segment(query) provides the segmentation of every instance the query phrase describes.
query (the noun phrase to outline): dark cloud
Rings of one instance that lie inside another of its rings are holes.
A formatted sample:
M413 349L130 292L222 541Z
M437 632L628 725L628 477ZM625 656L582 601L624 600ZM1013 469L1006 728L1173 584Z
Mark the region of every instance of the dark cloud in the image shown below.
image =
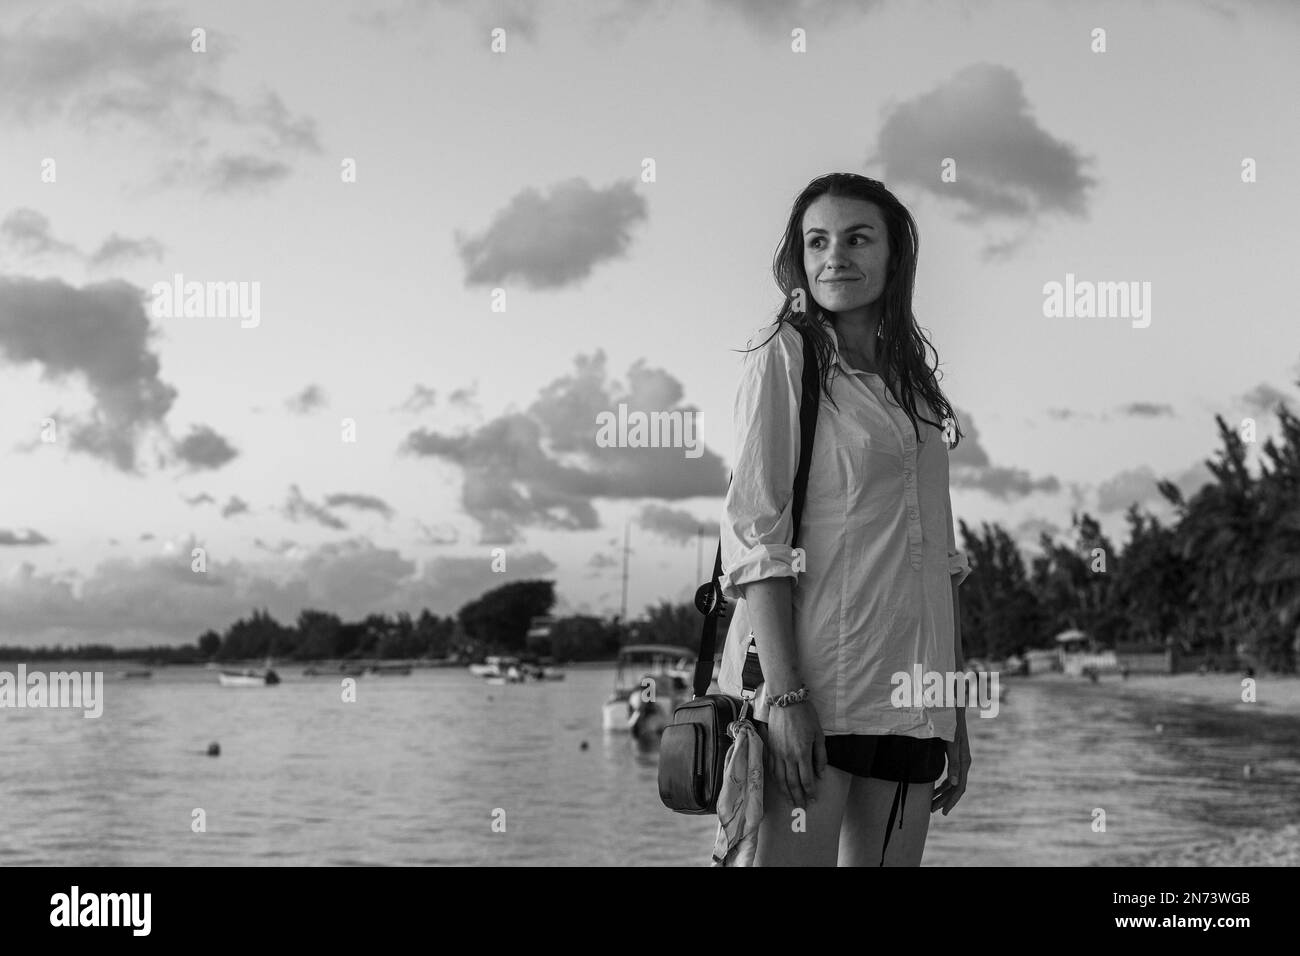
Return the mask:
M221 510L221 517L227 518L250 511L249 505L242 499L237 496L231 496Z
M579 356L575 361L576 371L545 386L536 401L524 412L508 413L474 429L454 435L422 428L410 433L402 447L403 452L440 458L459 467L463 471L462 506L483 528L480 543L511 543L525 526L582 531L600 525L592 502L597 498L677 500L697 496L717 496L725 489L726 473L720 458L705 447L698 458L686 458L682 448L603 448L597 446L598 414L617 414L619 403L627 404L628 411L696 413L691 406L681 406L681 384L664 370L647 368L640 360L629 369L628 386L607 383L603 350L591 357Z
M326 496L325 503L328 508L349 507L364 511L374 511L389 519L394 515L393 509L381 499L371 495L348 493L339 493Z
M307 500L302 494L298 486L294 483L290 488L289 496L281 511L288 520L296 522L304 520L316 523L333 530L344 530L348 527L345 522L328 512L327 508Z
M978 427L970 414L953 408L963 434L960 443L950 451L950 487L982 491L999 500L1012 500L1025 497L1036 492L1054 493L1060 490L1060 482L1055 476L1033 477L1023 469L992 464L990 457L980 441Z
M1122 471L1097 486L1097 510L1102 513L1125 512L1132 504L1145 505L1149 503L1166 505L1167 501L1160 493L1156 483L1160 480L1169 480L1180 489L1185 499L1192 497L1203 485L1214 480L1213 474L1202 460L1193 464L1174 476L1160 476L1151 468L1145 465Z
M720 530L717 520L703 520L686 511L655 504L649 504L643 507L638 518L639 525L645 530L677 543L688 543L700 534L707 538L717 538Z
M1118 413L1124 416L1137 417L1159 417L1163 416L1174 417L1175 413L1172 406L1164 403L1138 402L1133 402L1122 406L1118 409Z
M150 324L141 290L117 279L76 288L57 279L0 278L0 358L16 364L37 363L45 380L58 381L75 376L84 380L96 402L87 419L70 418L66 424L69 448L105 460L123 472L135 472L138 434L146 428L161 425L177 395L177 390L159 379L160 361L149 345L155 331Z
M165 250L163 245L153 238L131 239L113 232L93 253L85 253L74 244L55 238L49 219L38 211L28 208L19 208L10 213L0 224L0 237L15 256L37 259L50 255L65 256L79 260L92 269L118 265L139 259L152 259L160 261Z
M186 142L205 156L214 124L226 124L248 138L248 155L279 155L288 150L321 152L314 119L292 114L275 91L263 91L255 99L241 100L222 92L213 82L235 44L232 36L207 28L207 53L191 51L192 22L176 11L158 8L117 9L56 6L25 18L0 36L0 116L23 123L59 121L90 130L106 127L115 131L124 125L145 128L167 142ZM207 187L229 189L283 178L282 164L265 159L258 163L227 157L212 161L201 157L196 163L209 174L201 180Z
M413 388L411 394L398 409L408 413L419 413L433 407L436 403L436 389L417 383Z
M150 259L161 261L166 249L160 242L151 238L131 239L112 233L97 250L88 257L88 264L93 268L104 268L118 266L128 262L140 259Z
M882 124L877 151L868 162L884 164L883 179L895 186L903 182L959 203L962 221L978 222L998 217L1028 222L1043 213L1057 210L1080 217L1087 212L1087 191L1096 182L1082 170L1088 162L1073 146L1052 136L1036 122L1015 70L995 64L981 63L964 68L935 89L893 107ZM956 182L940 182L941 162L948 157L956 160ZM1005 252L1005 243L992 245L987 253Z
M0 547L7 546L36 546L52 544L51 540L39 532L31 529L16 530L5 528L0 528Z
M1248 410L1256 414L1275 414L1278 404L1288 404L1294 401L1292 397L1268 383L1260 383L1240 398Z
M598 263L623 257L629 245L631 226L647 218L645 201L631 180L620 181L603 190L594 189L579 177L554 185L546 197L531 187L515 196L480 234L465 236L457 229L454 238L466 270L465 285L501 285L516 281L533 290L573 286L587 278Z
M456 527L448 523L444 523L431 527L421 522L416 522L421 533L419 539L419 543L441 546L456 544L459 539L459 533Z
M29 208L20 208L13 211L0 222L0 236L13 254L30 258L38 258L50 255L59 255L77 257L82 255L75 245L55 238L48 217L37 211Z
M140 561L110 557L83 580L80 594L58 574L38 574L31 562L23 562L12 575L0 579L0 619L6 623L4 639L18 644L107 643L119 645L190 643L210 628L221 631L254 607L264 607L282 623L292 623L304 607L335 613L346 620L358 620L371 613L419 612L425 608L439 615L450 614L480 594L509 581L542 577L556 569L552 560L537 552L508 553L506 573L493 573L491 555L437 558L420 567L392 549L380 548L363 539L351 539L307 551L295 562L298 546L286 541L280 547L258 542L259 549L280 555L269 562L211 561L205 574L191 571L192 540Z
M194 470L215 470L225 465L238 456L238 452L229 441L207 425L197 425L192 427L189 434L175 444L173 452L178 459Z
M306 387L299 393L286 400L286 407L295 414L306 414L328 405L328 398L320 386L312 384Z

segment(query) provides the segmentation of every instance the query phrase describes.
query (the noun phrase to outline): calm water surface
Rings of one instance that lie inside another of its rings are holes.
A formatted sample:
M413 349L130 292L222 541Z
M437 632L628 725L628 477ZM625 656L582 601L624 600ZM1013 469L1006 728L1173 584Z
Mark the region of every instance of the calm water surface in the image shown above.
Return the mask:
M355 704L342 702L339 679L302 677L298 667L279 668L284 684L268 688L221 688L212 670L157 668L151 680L120 681L107 666L103 717L84 720L80 711L0 709L0 865L427 865L434 864L575 865L707 865L717 821L672 814L658 802L656 751L642 752L626 737L602 734L599 709L613 682L613 667L570 668L564 682L494 687L460 669L414 671L410 677L360 677ZM1300 791L1300 722L1283 718L1123 699L1098 686L1005 681L1010 696L996 719L969 718L975 766L967 793L951 817L933 816L925 865L1103 865L1119 855L1228 836L1243 826L1279 827L1294 820ZM1107 832L1092 833L1092 810L1105 808ZM193 833L194 810L206 814L206 833ZM505 832L492 832L496 810L504 810ZM221 742L221 757L203 755L211 741Z

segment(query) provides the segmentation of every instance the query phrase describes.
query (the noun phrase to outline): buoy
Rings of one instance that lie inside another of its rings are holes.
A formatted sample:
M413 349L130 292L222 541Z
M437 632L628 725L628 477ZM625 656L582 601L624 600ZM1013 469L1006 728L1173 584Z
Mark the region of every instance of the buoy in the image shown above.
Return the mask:
M1249 764L1245 764L1243 767L1243 777L1247 779L1251 777L1252 771L1252 766Z
M580 744L580 750L585 751L589 749L589 745L587 741L583 740Z
M211 757L215 757L220 755L220 745L216 742L210 743L206 754Z
M1163 724L1157 723L1155 726L1155 732L1158 734L1163 733Z

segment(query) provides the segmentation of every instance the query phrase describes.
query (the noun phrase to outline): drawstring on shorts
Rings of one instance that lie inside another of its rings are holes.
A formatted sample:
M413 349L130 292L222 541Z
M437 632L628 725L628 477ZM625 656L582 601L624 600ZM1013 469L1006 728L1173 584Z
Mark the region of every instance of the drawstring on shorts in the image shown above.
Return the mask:
M898 815L899 827L900 831L903 825L902 814L905 804L908 781L905 779L899 783L891 808L883 844L880 866L884 867L885 855L892 831L896 814Z

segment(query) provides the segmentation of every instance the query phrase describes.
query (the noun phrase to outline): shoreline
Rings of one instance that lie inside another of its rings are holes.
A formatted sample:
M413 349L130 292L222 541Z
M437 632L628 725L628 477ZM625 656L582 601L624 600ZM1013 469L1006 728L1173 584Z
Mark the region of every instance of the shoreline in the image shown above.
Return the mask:
M1085 679L1054 673L1011 679L1012 685L1024 680L1052 684L1073 684L1112 696L1130 698L1156 698L1175 703L1215 708L1230 713L1253 712L1271 717L1300 718L1300 677L1285 675L1255 675L1255 702L1242 701L1244 675L1239 673L1162 675L1158 674L1130 675L1127 679L1111 674L1103 675L1095 685ZM1152 852L1123 854L1100 866L1151 867L1300 866L1300 819L1276 828L1262 827L1244 829L1222 839L1203 841Z
M1007 678L1010 687L1025 682L1052 684L1071 684L1095 689L1099 692L1128 697L1160 698L1172 702L1224 708L1239 713L1253 708L1267 715L1300 717L1300 676L1282 675L1258 675L1254 677L1254 702L1242 701L1244 676L1238 673L1206 674L1186 673L1173 675L1153 674L1131 675L1126 679L1114 674L1104 674L1096 685L1083 678L1071 677L1058 672L1025 677Z

